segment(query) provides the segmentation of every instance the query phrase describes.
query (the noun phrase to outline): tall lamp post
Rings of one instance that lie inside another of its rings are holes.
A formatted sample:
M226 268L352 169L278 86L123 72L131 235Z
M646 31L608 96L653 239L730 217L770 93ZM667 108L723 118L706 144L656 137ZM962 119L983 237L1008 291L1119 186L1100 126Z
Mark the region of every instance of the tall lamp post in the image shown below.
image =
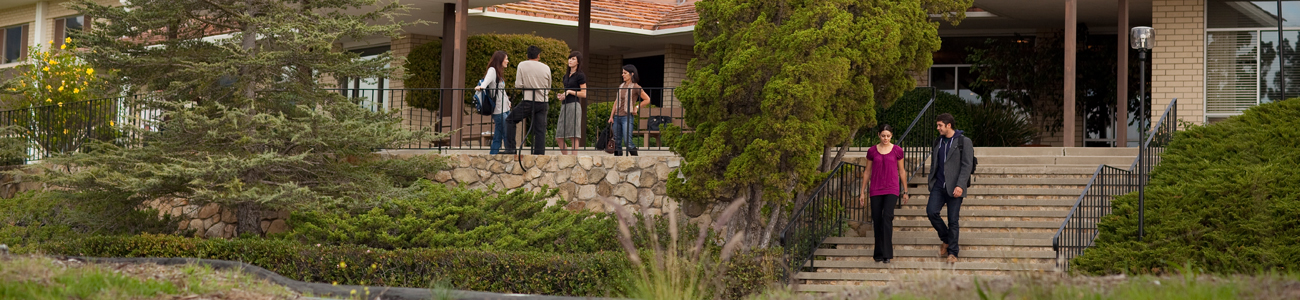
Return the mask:
M1140 63L1139 109L1137 117L1139 125L1139 155L1137 168L1139 184L1139 241L1142 241L1144 234L1144 194L1146 179L1145 175L1146 171L1146 158L1145 154L1147 146L1144 135L1146 131L1146 99L1145 90L1146 78L1145 80L1146 56L1147 52L1153 48L1154 40L1154 28L1143 26L1133 27L1130 32L1130 40L1131 48L1137 50L1139 54L1138 59Z

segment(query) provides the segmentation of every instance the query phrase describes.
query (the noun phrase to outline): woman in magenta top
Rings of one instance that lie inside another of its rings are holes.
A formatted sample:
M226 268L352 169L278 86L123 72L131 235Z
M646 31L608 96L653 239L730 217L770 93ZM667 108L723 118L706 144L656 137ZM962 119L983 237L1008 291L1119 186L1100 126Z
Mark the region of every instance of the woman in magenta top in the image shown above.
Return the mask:
M859 201L864 202L869 194L875 244L873 257L876 262L889 263L893 257L892 228L895 206L901 194L905 205L909 197L905 189L906 171L904 167L904 160L905 154L902 148L892 143L893 128L888 125L883 125L879 134L880 144L871 147L866 155L868 159L864 171L863 178L869 179L863 181L862 189L869 192L861 194Z

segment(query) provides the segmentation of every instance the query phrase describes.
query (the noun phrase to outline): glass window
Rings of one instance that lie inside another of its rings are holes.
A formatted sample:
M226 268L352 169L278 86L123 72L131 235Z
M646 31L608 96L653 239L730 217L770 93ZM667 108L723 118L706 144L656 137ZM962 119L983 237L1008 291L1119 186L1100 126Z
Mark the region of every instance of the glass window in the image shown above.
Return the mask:
M22 26L21 26L4 29L4 63L10 63L17 62L21 59L22 51L25 46L23 43L23 36L25 33Z
M1278 1L1244 1L1210 0L1206 2L1207 20L1207 28L1277 28L1277 21ZM1281 1L1283 16L1283 27L1295 27L1300 26L1300 0Z
M1260 92L1269 90L1266 84L1271 80L1258 78L1262 72L1266 78L1275 71L1260 71L1260 34L1255 31L1233 31L1229 32L1208 32L1206 39L1206 114L1235 114L1257 104L1260 98ZM1277 51L1267 50L1273 44L1265 44L1265 52L1275 53ZM1276 70L1276 67L1270 67L1271 70ZM1272 38L1276 41L1276 33ZM1262 88L1261 83L1266 83Z
M932 67L930 70L930 85L942 91L955 92L956 86L956 69L953 67Z

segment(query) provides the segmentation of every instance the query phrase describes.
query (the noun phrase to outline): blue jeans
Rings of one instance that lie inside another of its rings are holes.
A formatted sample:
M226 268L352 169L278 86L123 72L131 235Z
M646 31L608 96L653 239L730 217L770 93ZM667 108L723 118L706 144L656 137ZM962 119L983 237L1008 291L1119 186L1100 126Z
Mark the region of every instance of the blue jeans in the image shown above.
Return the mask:
M613 130L616 140L616 144L615 151L622 151L625 145L629 150L636 149L636 146L632 140L632 126L631 122L632 120L631 116L616 116L613 117Z
M494 123L493 139L490 146L490 150L489 154L498 154L506 135L506 127L508 126L505 121L509 114L509 110L503 113L491 115Z
M943 187L931 188L931 193L929 197L926 210L927 216L932 226L937 232L938 236L942 242L948 244L947 252L951 255L961 257L958 253L960 249L958 244L959 240L959 219L960 207L963 201L964 197L952 197L945 191ZM945 224L940 216L940 211L947 205L948 222Z

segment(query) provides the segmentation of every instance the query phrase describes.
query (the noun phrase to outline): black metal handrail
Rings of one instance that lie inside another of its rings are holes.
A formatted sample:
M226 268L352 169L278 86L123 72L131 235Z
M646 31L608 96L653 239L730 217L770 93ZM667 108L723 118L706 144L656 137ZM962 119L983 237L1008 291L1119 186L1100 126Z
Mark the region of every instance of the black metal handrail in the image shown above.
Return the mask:
M1097 225L1100 220L1111 212L1111 201L1117 196L1143 190L1149 178L1149 172L1160 160L1159 156L1173 138L1178 125L1172 121L1165 122L1170 118L1177 116L1177 98L1171 102L1145 141L1141 142L1142 152L1126 170L1102 164L1098 167L1052 239L1052 247L1056 253L1057 267L1063 271L1069 271L1069 261L1082 254L1087 248L1092 247L1099 232ZM1153 144L1158 147L1152 149Z
M820 248L826 238L835 235L842 235L845 222L846 210L852 203L858 199L864 166L840 161L827 177L810 195L809 199L796 208L790 221L780 235L780 240L787 260L785 276L788 280L790 275L804 268L803 264L808 263L810 268L816 249Z

